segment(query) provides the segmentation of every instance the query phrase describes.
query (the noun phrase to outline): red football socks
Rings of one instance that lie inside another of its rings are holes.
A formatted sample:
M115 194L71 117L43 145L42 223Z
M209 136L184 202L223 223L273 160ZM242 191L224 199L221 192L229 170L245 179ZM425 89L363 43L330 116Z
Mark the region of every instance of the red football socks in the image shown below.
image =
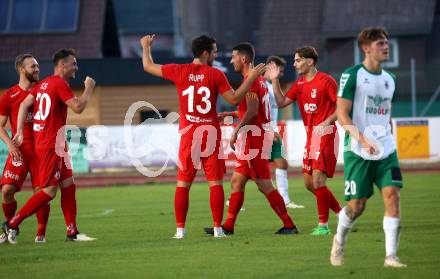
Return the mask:
M50 203L47 203L47 204L37 210L36 215L37 220L38 224L38 228L37 235L40 236L44 236L46 233L46 229L48 221L50 210Z
M322 224L326 224L328 223L329 213L329 202L330 204L328 191L326 186L321 186L323 187L316 188L314 192L317 203L318 215L319 223Z
M4 214L6 222L7 221L9 221L15 214L17 207L17 202L15 199L13 202L9 203L2 203L2 207Z
M330 189L329 190L327 186L327 190L329 199L329 206L332 211L337 214L338 214L342 209L338 201L333 194Z
M67 235L73 235L79 232L78 231L76 221L77 210L76 195L76 186L77 185L73 184L69 186L61 189L61 206L65 221L67 228Z
M221 185L215 185L210 187L210 205L214 223L214 227L220 227L222 222L224 209L224 193L223 186Z
M282 197L276 189L275 189L266 196L272 208L282 221L283 221L284 227L289 228L293 228L295 225L292 220L287 211L284 201Z
M9 222L9 226L12 228L17 228L18 226L24 219L33 214L40 208L43 206L53 198L51 197L43 191L39 191L33 195L19 211Z
M244 192L234 192L233 194L232 192L229 201L229 205L228 209L227 218L223 226L224 228L225 229L229 231L233 231L236 219L239 213L244 201Z
M187 187L176 187L174 205L175 210L176 224L178 228L184 228L189 205L189 188Z

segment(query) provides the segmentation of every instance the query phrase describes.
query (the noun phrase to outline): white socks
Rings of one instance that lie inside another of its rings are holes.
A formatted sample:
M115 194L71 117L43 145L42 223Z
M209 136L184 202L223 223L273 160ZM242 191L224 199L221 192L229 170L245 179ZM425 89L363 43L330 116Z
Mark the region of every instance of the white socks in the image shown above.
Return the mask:
M400 218L396 217L392 217L384 216L383 223L383 229L385 233L385 240L386 256L395 256L397 253L397 249L399 240L400 228Z
M336 235L336 240L342 245L344 245L346 240L348 231L350 230L355 222L356 221L352 220L347 216L346 211L346 207L344 207L339 213L338 219L339 218Z
M275 172L276 176L276 184L278 192L279 192L283 199L285 204L289 204L291 201L289 197L288 191L288 187L287 170L283 169L276 168Z

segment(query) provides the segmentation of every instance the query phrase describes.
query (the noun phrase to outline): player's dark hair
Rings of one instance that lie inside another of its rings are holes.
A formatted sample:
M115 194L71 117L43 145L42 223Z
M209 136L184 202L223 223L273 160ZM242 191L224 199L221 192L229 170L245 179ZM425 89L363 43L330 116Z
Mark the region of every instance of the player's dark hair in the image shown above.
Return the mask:
M243 42L235 46L232 50L234 51L234 50L238 52L243 55L244 55L248 58L249 62L253 63L254 62L255 54L255 49L253 45L251 43L247 42Z
M17 56L16 55L14 66L15 64L15 68L17 72L18 74L19 72L19 68L23 66L24 60L28 58L33 58L35 57L31 54L27 53L25 54L21 54Z
M279 67L285 67L286 65L287 64L285 59L281 57L277 56L269 56L266 61L266 64L272 63L272 62L276 64Z
M294 54L298 54L299 57L304 58L308 58L313 59L314 63L314 65L316 65L318 61L318 54L315 48L311 46L303 46L305 47L298 48L296 49Z
M213 50L213 46L216 42L215 38L207 36L208 35L202 35L198 37L197 37L192 40L192 46L191 46L193 54L195 58L199 58L203 53L205 51L210 52Z
M56 66L60 60L65 59L69 56L71 55L75 57L76 57L76 53L74 49L68 48L70 49L64 48L64 49L57 50L53 56L53 64Z
M368 27L364 29L358 34L358 46L360 47L363 45L368 45L373 42L380 39L384 38L388 39L390 35L383 27Z

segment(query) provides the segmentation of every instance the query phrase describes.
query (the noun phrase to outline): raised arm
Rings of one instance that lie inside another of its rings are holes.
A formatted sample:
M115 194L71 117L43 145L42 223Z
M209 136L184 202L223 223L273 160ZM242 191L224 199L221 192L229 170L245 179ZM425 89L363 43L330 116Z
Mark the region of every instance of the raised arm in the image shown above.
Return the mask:
M154 63L153 58L151 52L151 47L155 37L154 33L153 35L148 35L144 36L140 39L140 43L142 47L142 57L143 67L144 71L150 74L159 77L163 77L161 67L162 65Z
M85 87L83 93L80 97L76 97L76 96L66 101L66 105L74 111L74 112L79 114L83 112L87 104L91 97L96 84L95 80L94 80L88 76L87 76L84 82Z
M24 123L29 109L34 103L34 96L30 94L20 103L17 121L17 129L16 134L13 139L13 142L18 146L20 146L23 141L23 133Z
M222 95L227 102L232 105L238 105L250 89L252 85L252 84L255 80L257 78L264 72L266 67L264 63L260 63L255 67L251 68L246 79L234 93L233 89L226 92Z
M275 98L278 108L283 108L287 106L292 103L293 103L293 100L285 96L285 95L281 88L279 80L280 72L280 68L274 63L270 63L267 67L267 72L266 74L272 82L273 90Z

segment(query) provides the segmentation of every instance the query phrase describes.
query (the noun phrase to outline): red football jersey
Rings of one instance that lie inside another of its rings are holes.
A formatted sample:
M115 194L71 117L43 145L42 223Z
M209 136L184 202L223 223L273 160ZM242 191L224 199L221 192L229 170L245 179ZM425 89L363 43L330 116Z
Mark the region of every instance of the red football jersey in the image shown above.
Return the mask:
M12 133L12 137L14 137L16 133L17 127L18 115L20 103L29 95L31 91L24 90L17 84L6 91L0 98L0 115L8 116L10 123ZM33 141L32 122L33 114L31 109L27 114L24 125L23 130L23 143L25 144Z
M264 78L260 76L260 77L255 80L250 88L249 92L256 93L258 97L258 112L256 117L254 117L248 125L256 125L260 127L266 128L266 125L270 125L270 107L268 90ZM243 98L241 102L239 103L238 108L238 117L242 120L246 112L247 108L246 98Z
M301 113L304 125L308 133L313 131L313 127L318 125L336 111L337 88L337 84L334 78L322 72L318 72L311 81L307 81L302 75L292 86L286 94L287 97L297 102L298 108ZM337 132L335 128L333 132Z
M207 65L195 64L168 64L161 67L163 77L171 81L176 85L179 97L180 113L180 127L181 129L191 124L212 124L219 128L217 116L216 107L218 95L221 95L232 88L223 72L217 69Z
M55 149L56 137L59 130L61 128L66 124L67 114L67 105L64 103L75 96L69 85L65 80L58 76L53 75L48 77L35 86L31 93L35 96L34 109L34 122L33 129L36 149Z

